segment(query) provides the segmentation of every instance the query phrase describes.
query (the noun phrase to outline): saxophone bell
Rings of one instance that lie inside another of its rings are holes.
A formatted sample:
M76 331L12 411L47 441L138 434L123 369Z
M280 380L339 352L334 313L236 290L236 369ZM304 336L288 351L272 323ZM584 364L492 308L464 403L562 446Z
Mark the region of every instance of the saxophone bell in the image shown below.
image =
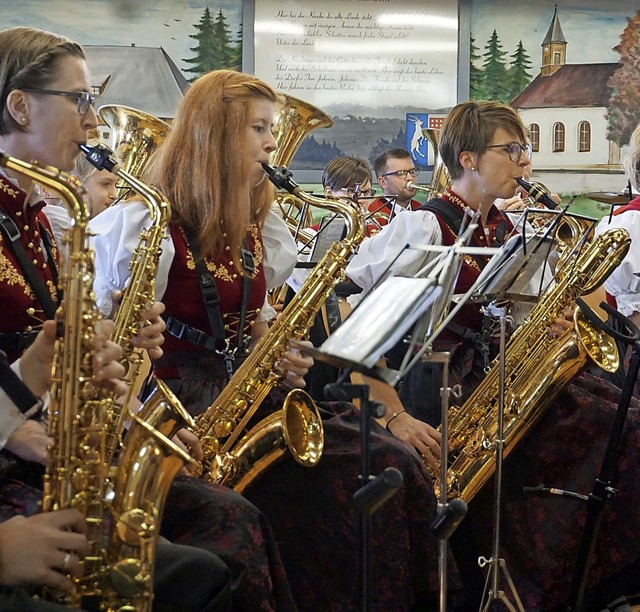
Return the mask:
M288 394L281 409L265 418L245 434L234 448L233 453L217 454L210 468L210 479L220 484L233 483L234 490L241 493L284 454L288 449L297 463L305 467L314 467L319 461L323 452L324 440L322 421L313 399L305 392L300 389L293 389Z

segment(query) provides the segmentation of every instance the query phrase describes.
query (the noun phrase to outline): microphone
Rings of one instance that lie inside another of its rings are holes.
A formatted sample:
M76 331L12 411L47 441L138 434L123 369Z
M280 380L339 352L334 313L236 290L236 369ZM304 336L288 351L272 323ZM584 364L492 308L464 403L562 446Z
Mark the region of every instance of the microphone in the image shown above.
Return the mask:
M403 485L403 474L397 468L391 467L387 467L377 476L371 480L364 486L356 491L352 498L354 505L362 512L371 515L383 504L394 495L399 488Z
M466 515L468 510L467 504L460 498L454 498L442 509L438 513L437 517L431 524L430 529L433 535L440 539L449 539Z
M548 208L553 210L557 208L558 204L550 195L547 189L541 183L533 182L529 182L522 178L518 178L517 181L528 193L535 201L545 205Z
M85 144L79 144L79 148L85 155L88 161L99 170L106 170L113 173L117 173L119 167L116 161L111 156L112 152L108 147L99 144L94 146L90 146Z

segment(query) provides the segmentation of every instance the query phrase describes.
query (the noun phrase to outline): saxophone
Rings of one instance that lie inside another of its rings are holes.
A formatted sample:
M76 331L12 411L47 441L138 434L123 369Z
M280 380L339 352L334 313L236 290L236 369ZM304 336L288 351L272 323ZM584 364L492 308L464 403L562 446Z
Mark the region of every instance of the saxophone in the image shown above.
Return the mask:
M504 432L504 457L508 454L539 419L555 396L591 359L605 371L615 371L620 360L615 341L588 323L579 309L575 310L573 328L567 330L558 338L552 338L548 332L550 326L576 298L591 292L600 286L625 257L631 242L628 232L623 229L611 229L598 236L580 250L572 253L572 261L565 262L553 285L543 294L521 326L513 334L506 347L505 358ZM446 486L448 498L460 496L468 502L474 497L495 471L495 450L500 392L500 363L495 360L488 374L461 407L451 407L449 419L449 443L450 455ZM432 471L437 491L441 485L438 475Z
M207 480L231 486L240 493L289 449L297 463L307 466L315 465L320 458L324 442L321 419L310 395L296 388L289 393L281 410L272 414L245 433L246 426L263 400L280 379L274 365L289 347L290 339L301 339L307 332L320 308L341 276L348 259L364 236L364 216L358 204L350 200L335 198L318 198L305 193L290 178L290 172L284 168L275 168L264 164L265 169L277 187L286 189L304 202L344 215L347 231L345 239L333 244L311 273L299 291L239 368L214 403L196 418L197 428L195 432L201 442L205 459Z
M156 387L138 413L130 412L131 422L118 462L111 510L112 522L107 553L110 609L121 611L151 612L153 599L153 567L164 506L169 489L177 472L185 465L190 465L194 471L199 467L197 462L170 440L180 428L195 425L192 418L165 384L158 379Z
M121 448L116 469L111 472L110 479L113 489L110 510L112 519L107 556L108 568L108 587L104 590L110 606L116 609L129 605L142 612L150 612L153 599L152 576L161 519L168 490L176 474L185 464L189 464L193 471L198 471L198 463L170 440L180 428L195 426L193 419L172 392L160 380L157 386L138 413L114 409L107 414L105 426L105 455L107 464L112 465L120 442ZM115 173L141 195L150 215L150 226L142 232L129 266L130 277L115 317L115 330L111 339L120 345L129 364L126 380L128 390L125 406L129 400L143 360L142 351L133 346L132 340L140 331L142 314L154 302L156 274L162 243L170 217L170 206L165 197L155 189L136 178L112 159L110 149L100 145L92 147L80 145L92 165ZM128 120L139 128L143 124L143 137L130 127L126 132L129 153L123 163L140 171L140 156L131 153L140 149L130 143L142 140L146 143L146 151L164 135L165 123L139 111L123 107L107 107L116 116L118 127ZM119 438L126 413L130 416L131 424L123 441ZM109 116L102 107L99 112L105 121ZM119 137L124 138L122 131L115 130Z
M129 266L130 277L128 285L123 291L120 303L114 317L115 327L111 339L122 348L124 358L129 365L125 380L128 392L123 405L127 405L131 397L133 387L144 361L143 350L135 347L131 341L140 333L142 325L142 314L153 304L155 297L155 280L161 249L161 243L170 219L170 206L166 198L155 189L137 179L118 164L111 155L111 150L103 145L79 145L82 151L90 162L100 170L105 169L115 174L132 186L142 199L149 212L150 218L150 226L141 232L138 244L132 256ZM112 410L106 419L106 462L112 463L119 445L125 410Z
M93 276L93 255L88 245L88 209L82 198L83 190L78 180L54 168L29 164L0 153L0 165L9 168L58 193L68 209L73 222L64 240L69 248L69 255L62 267L60 277L63 298L54 318L65 334L57 339L54 354L49 410L48 435L54 440L48 454L45 472L42 505L44 512L76 506L86 519L89 552L81 562L84 574L76 583L76 591L68 595L46 589L45 597L79 608L83 603L100 596L105 554L102 535L105 500L106 467L104 461L104 413L110 409L112 396L92 384L91 345L100 316L92 292Z

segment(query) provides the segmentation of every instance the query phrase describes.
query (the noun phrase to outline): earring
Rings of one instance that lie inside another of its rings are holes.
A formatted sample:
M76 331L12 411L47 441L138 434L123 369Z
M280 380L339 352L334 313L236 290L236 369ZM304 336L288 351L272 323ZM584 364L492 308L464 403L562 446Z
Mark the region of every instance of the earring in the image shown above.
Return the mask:
M28 117L24 117L24 115L21 119L21 124L26 125L28 122Z
M476 171L476 167L474 166L472 166L471 169L472 172L475 172Z

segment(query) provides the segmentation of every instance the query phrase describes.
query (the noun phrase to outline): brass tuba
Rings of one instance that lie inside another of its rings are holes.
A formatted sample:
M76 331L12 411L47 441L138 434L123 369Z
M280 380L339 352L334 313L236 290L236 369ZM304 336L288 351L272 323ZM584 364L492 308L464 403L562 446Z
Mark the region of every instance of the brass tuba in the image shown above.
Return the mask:
M150 158L164 140L170 129L170 125L161 119L135 108L119 105L103 105L98 110L98 115L110 129L110 136L106 143L118 156L121 169L129 175L139 179L143 177ZM123 190L125 185L120 185Z
M315 129L331 127L334 122L327 114L309 103L292 96L284 94L280 94L284 101L277 109L274 128L277 148L271 155L269 162L272 166L288 166L305 137ZM311 242L313 238L304 229L313 225L313 218L310 206L294 195L284 191L278 191L273 208L286 223L294 237L305 243Z

